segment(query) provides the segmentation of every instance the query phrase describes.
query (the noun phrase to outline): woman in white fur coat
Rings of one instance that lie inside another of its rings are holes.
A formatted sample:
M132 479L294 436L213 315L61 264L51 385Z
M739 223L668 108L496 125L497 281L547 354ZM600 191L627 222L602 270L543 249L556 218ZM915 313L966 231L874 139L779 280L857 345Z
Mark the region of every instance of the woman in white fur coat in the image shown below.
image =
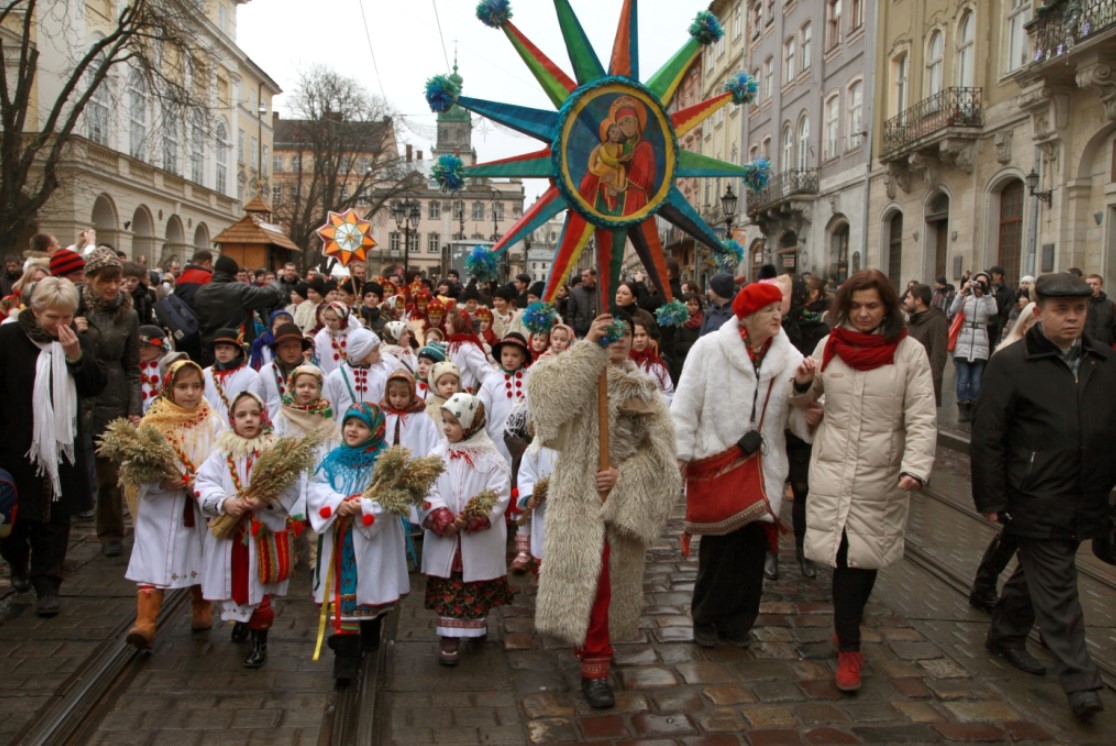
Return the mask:
M681 484L669 411L654 382L629 360L633 331L630 319L624 319L624 335L607 347L601 345L614 321L606 314L595 319L587 337L560 355L538 361L528 377L528 399L534 416L537 442L560 453L549 486L544 552L546 568L541 574L536 611L536 628L572 644L581 661L582 692L591 707L606 708L614 705L614 696L607 680L613 651L611 639L635 637L643 601L643 573L646 548L657 538L679 496ZM610 468L597 472L599 436L597 384L601 371L607 371ZM609 494L602 505L601 490Z
M240 496L251 483L253 465L261 452L273 443L271 424L263 398L251 392L243 392L232 401L232 429L218 436L216 448L200 468L196 480L196 489L203 514L209 518L229 515L242 519L229 538L219 539L207 530L205 534L205 570L202 587L205 598L222 604L221 619L235 621L232 640L239 642L251 637L251 650L244 664L248 668L259 668L266 659L268 631L275 620L270 597L286 595L289 579L266 584L260 582L260 553L255 538L257 530L276 534L288 530L288 519L300 498L298 483L294 484L266 505Z
M685 362L671 408L679 464L684 470L688 464L739 449L737 442L752 429L763 437L762 466L763 480L773 514L778 516L789 467L785 444L785 429L789 426L797 435L808 436L803 411L790 408L790 383L803 358L781 328L782 293L776 285L753 283L740 291L731 305L736 318L696 342ZM745 524L728 519L719 527L686 525L689 532L700 533L699 566L691 604L695 643L704 647L715 647L720 639L740 647L749 647L763 589L765 553L778 541L774 517L765 515L761 520Z

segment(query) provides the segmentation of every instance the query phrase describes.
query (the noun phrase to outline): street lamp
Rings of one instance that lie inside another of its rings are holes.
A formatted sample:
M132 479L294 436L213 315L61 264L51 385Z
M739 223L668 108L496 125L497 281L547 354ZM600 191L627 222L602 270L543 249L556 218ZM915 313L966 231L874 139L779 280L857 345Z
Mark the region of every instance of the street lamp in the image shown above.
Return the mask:
M263 189L263 159L262 152L263 148L262 137L262 125L263 119L267 112L267 108L262 99L262 91L263 81L258 84L257 100L258 126L257 151L257 191L262 197Z
M460 199L454 202L454 209L456 214L456 218L459 222L459 233L454 237L458 240L463 241L466 239L466 234L464 229L465 219L465 202Z
M1025 182L1029 190L1030 195L1040 200L1049 206L1052 204L1052 190L1042 191L1036 191L1041 177L1033 167L1031 171L1025 178Z
M734 193L730 183L721 198L722 213L726 223L726 240L733 240L732 228L737 207L738 201L738 197Z
M500 238L498 228L499 216L497 212L497 206L502 195L498 190L494 189L491 191L492 209L493 231L490 239L494 245ZM510 252L505 248L504 260L505 282L510 281Z
M404 282L408 281L409 268L410 238L411 234L418 226L421 216L421 210L418 201L406 199L401 202L396 202L392 208L392 214L397 226L397 230L404 232L403 252L404 256Z

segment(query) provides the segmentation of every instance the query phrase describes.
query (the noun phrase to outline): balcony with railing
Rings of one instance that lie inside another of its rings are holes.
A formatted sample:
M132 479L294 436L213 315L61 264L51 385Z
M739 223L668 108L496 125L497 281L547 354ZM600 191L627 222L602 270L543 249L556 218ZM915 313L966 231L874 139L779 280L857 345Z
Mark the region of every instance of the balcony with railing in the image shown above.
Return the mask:
M818 194L818 184L817 171L813 169L790 169L773 176L762 191L747 196L747 213L754 217L762 212L778 208L797 196L812 196Z
M950 87L930 96L885 122L880 160L886 162L904 157L913 152L930 147L937 147L944 139L967 136L975 137L983 125L982 102L982 89L978 87Z
M1116 36L1116 0L1049 0L1035 11L1035 16L1026 26L1031 41L1032 55L1029 69L1051 61L1065 58L1081 48L1095 46L1098 39Z

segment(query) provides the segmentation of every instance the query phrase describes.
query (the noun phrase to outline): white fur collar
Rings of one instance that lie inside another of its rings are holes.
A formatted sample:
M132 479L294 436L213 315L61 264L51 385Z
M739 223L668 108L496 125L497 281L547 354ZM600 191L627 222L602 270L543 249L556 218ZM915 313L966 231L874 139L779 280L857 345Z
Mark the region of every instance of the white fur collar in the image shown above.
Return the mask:
M230 429L219 434L217 443L218 449L237 460L246 457L250 454L259 452L272 444L274 437L271 432L262 433L251 439L246 439L240 436L234 431Z
M734 319L721 326L715 333L715 341L724 353L726 358L736 367L750 376L754 375L754 367L751 362L744 342L740 335L738 322ZM760 376L771 375L773 371L779 371L785 366L788 353L791 347L789 340L784 330L780 329L778 333L773 339L770 347L761 364Z

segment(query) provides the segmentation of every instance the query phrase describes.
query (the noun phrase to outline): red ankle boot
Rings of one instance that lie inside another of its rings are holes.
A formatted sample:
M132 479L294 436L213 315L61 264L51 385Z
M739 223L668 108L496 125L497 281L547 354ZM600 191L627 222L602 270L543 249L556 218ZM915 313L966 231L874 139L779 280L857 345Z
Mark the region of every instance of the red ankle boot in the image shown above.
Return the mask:
M861 670L864 662L863 655L858 651L838 652L838 665L835 678L837 688L844 692L850 692L857 691L861 685Z

